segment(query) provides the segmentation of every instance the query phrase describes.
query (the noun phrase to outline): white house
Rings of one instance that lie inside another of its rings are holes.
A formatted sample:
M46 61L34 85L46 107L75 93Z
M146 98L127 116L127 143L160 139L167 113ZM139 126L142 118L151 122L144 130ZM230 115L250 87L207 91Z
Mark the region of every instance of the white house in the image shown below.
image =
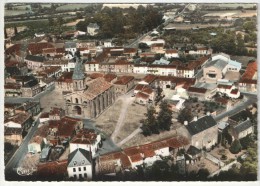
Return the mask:
M67 170L69 178L80 179L88 180L92 180L92 158L90 152L80 148L78 148L70 153L68 157L68 163Z
M46 35L43 33L35 33L35 37L44 37Z
M104 47L114 47L114 44L113 46L112 41L104 41Z
M75 67L75 62L73 60L69 60L68 65L68 69L69 71L73 71Z
M65 51L68 53L66 54L71 53L73 57L74 55L77 50L76 46L76 42L69 41L71 42L65 42Z
M147 74L148 67L145 65L134 65L134 70L133 68L134 73L139 74Z
M170 75L175 76L176 74L176 66L170 65L159 65L155 64L153 65L148 66L144 65L135 65L133 71L134 73L141 74L150 74L166 76Z
M231 98L235 98L235 99L240 97L240 91L233 85L229 83L227 84L218 84L217 89L217 91L223 94L225 94L229 97Z
M165 56L167 59L172 58L179 58L179 55L177 50L173 49L167 49L165 52Z
M91 156L93 157L95 156L101 142L101 138L100 134L97 134L94 130L88 129L81 129L73 138L70 142L70 152L74 151L79 148L82 149L87 150L85 151L91 152Z
M161 44L165 45L165 40L161 39L148 39L144 38L146 39L140 41L139 43L144 43L148 45L149 46L153 45L154 44Z
M90 23L87 27L87 31L89 35L94 36L97 34L100 27L96 24L98 23Z
M197 48L197 50L189 50L189 52L187 52L191 55L207 55L209 51L206 47L202 47L204 48Z
M235 61L231 60L229 60L227 65L226 66L223 70L223 72L225 75L227 71L238 72L240 71L242 66L240 62Z
M86 62L85 65L85 71L97 72L96 71L98 72L99 70L99 63L95 61L88 61L90 62Z
M77 31L74 33L74 37L81 36L82 35L86 35L86 32L81 31Z

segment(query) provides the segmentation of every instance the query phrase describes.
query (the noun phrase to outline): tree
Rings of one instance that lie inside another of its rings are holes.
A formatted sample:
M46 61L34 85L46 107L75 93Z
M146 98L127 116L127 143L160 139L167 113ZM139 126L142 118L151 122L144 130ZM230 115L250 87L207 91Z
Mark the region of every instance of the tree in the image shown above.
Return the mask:
M251 137L251 135L247 135L247 136L241 139L240 138L240 143L242 147L242 149L247 149L252 142L253 144L253 141Z
M170 130L170 127L172 123L172 112L169 107L168 103L166 101L162 101L160 105L160 111L158 115L157 120L159 127L162 130Z
M18 32L16 25L14 28L14 32L15 36L19 33Z
M239 140L235 139L232 143L230 147L230 149L229 149L232 154L236 154L240 152L242 148L241 144L240 144Z
M150 47L145 43L139 43L138 47L141 49L149 49Z
M186 108L185 108L181 110L177 118L179 122L184 123L184 121L186 121L190 122L193 118L193 116L190 109Z
M54 19L51 17L48 18L48 23L50 27L53 26L54 26Z
M157 121L155 115L155 111L154 107L150 107L147 109L147 113L145 114L146 118L147 119L141 120L142 125L141 128L143 132L144 135L147 136L148 136L154 133L154 134L158 134L159 133L159 129Z
M4 35L6 39L7 37L7 32L5 28L4 30Z

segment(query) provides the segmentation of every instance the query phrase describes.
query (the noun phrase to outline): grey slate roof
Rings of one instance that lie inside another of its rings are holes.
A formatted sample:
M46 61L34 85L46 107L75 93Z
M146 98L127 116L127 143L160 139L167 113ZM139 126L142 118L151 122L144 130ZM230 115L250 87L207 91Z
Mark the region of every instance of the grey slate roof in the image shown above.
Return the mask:
M76 58L76 62L72 78L74 80L81 80L85 78L84 69L84 67L81 60L78 58Z
M187 151L187 155L188 154L193 156L198 154L201 153L201 152L202 151L197 148L191 145L188 149Z
M234 127L234 129L237 134L248 129L248 128L252 127L252 124L250 120L246 120L246 121L240 123Z
M25 86L22 87L30 88L36 86L38 83L37 79L33 79L35 80L30 81L23 85Z
M216 125L217 124L216 122L211 115L209 116L205 116L200 118L199 117L197 121L193 121L186 126L187 129L191 135L194 135L203 131Z
M76 48L76 42L65 42L65 48Z
M68 167L73 167L82 166L91 165L92 160L90 156L91 156L89 151L87 151L83 149L79 148L80 149L77 149L70 153L68 157Z
M221 70L225 68L225 66L229 63L223 60L219 59L218 60L214 60L212 63L212 66L217 67L215 68L221 69Z
M39 56L31 55L27 55L25 59L30 61L39 62L44 62L45 58L44 56Z

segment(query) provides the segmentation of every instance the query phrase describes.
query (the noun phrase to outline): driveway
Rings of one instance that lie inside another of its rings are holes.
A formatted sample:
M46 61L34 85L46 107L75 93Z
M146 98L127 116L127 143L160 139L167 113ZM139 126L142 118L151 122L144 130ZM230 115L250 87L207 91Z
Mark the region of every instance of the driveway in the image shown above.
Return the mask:
M112 141L116 142L115 141L115 138L118 134L120 130L124 123L125 118L127 113L127 110L130 104L132 104L135 98L130 96L132 95L132 91L131 90L128 94L123 95L117 99L121 99L123 101L122 108L120 113L119 118L116 125L115 129L111 136Z

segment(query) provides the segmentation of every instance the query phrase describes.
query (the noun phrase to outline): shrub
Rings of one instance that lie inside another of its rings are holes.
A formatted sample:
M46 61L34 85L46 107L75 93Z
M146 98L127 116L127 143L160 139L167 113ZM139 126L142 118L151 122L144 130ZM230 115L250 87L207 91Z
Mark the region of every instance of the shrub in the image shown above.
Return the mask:
M238 141L237 139L233 141L229 149L232 154L236 154L240 152L242 148L241 143L240 145L239 139Z

